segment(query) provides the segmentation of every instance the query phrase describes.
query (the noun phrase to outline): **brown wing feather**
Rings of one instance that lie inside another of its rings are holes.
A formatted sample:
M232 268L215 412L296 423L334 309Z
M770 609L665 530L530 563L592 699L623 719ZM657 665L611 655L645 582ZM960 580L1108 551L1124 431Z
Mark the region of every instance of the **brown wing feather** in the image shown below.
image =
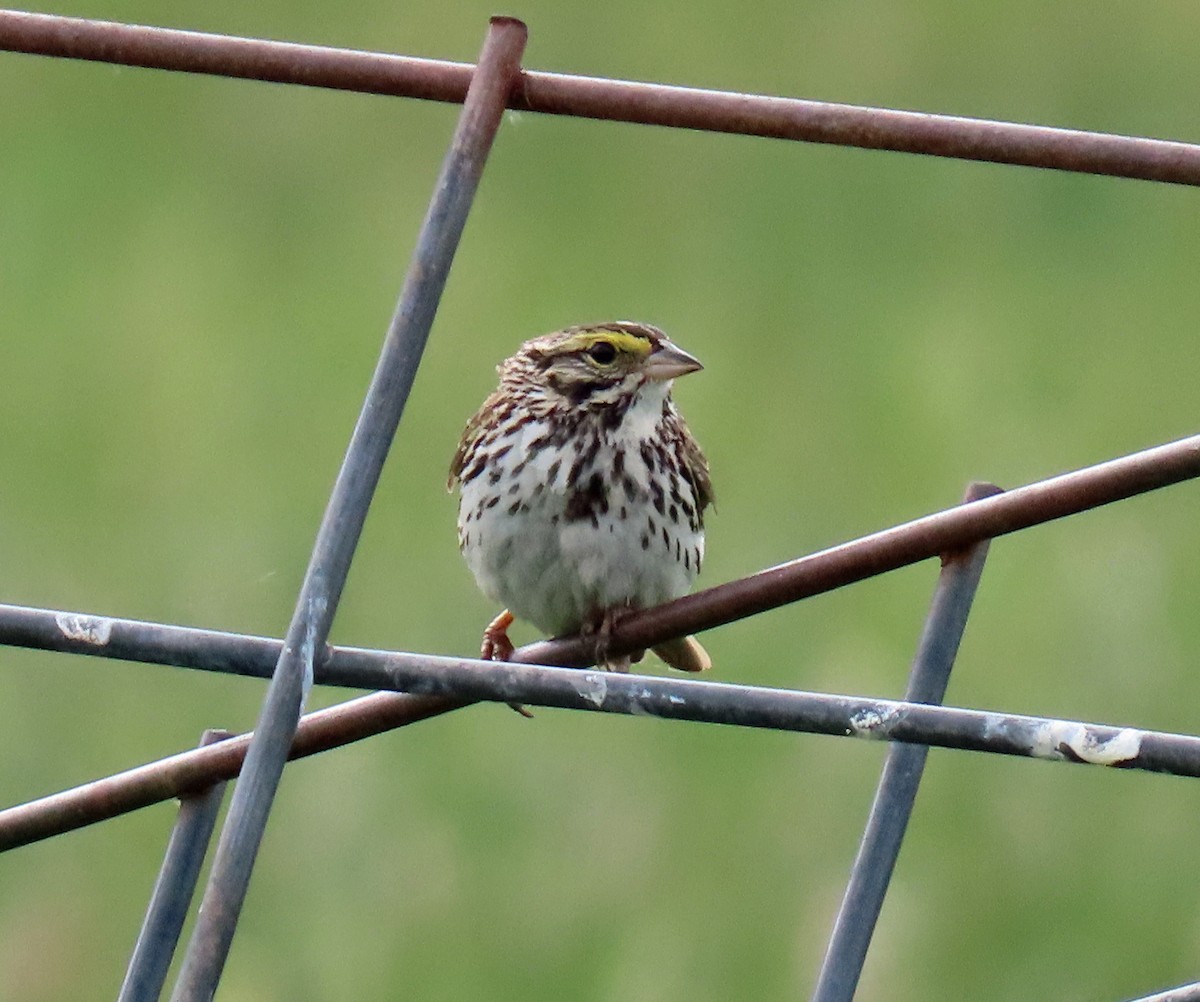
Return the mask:
M685 474L691 483L696 496L698 513L702 513L707 506L715 503L715 495L711 481L708 462L699 445L691 434L682 418L678 418L682 435L682 463Z
M486 431L487 419L499 401L500 393L498 389L490 395L467 423L451 462L447 483L447 491L453 491L476 446Z

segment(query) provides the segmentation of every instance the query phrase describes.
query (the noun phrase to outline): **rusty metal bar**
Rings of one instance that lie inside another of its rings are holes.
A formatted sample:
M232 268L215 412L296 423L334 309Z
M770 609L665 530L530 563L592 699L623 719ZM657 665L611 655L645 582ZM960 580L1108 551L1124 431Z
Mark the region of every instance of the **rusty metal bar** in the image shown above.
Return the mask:
M218 782L201 792L183 796L164 858L117 1002L155 1002L159 999L199 876L224 794L225 782ZM232 737L227 731L207 730L202 737L200 746L205 747Z
M518 110L923 154L1200 186L1200 146L1187 143L851 105L531 71L525 71L509 105ZM0 10L0 49L128 65L453 102L464 100L473 67L462 63L22 12Z
M461 234L509 95L517 80L527 34L525 24L510 18L493 18L424 222L398 304L386 336L378 364L323 518L288 633L233 795L195 927L172 998L177 1002L206 1002L214 996L229 951L274 796L296 732L304 700L313 682L314 663L324 646L382 467L408 398Z
M1194 436L1011 490L997 497L965 503L691 595L655 608L631 614L613 629L612 650L648 647L672 637L709 629L735 619L835 589L913 563L972 545L980 540L1026 528L1200 476L1200 436ZM282 648L280 640L80 613L0 604L0 644L20 646L269 678ZM384 663L410 660L414 665L462 663L462 659L336 647L323 652L314 668L317 683L376 689L392 685ZM582 667L590 664L590 644L580 637L536 642L520 648L513 656L520 663Z
M813 1002L851 1002L855 995L867 953L912 812L928 752L924 745L892 744L889 749L866 826L812 997ZM988 553L987 540L945 555L930 608L913 663L905 695L905 702L941 704ZM969 502L999 493L999 488L989 484L971 484L963 501Z
M767 581L755 598L775 602L789 593L813 594L986 538L991 531L1007 532L1200 475L1199 435L1012 491L999 497L973 502L856 540L753 576ZM326 684L405 689L428 685L436 672L445 680L435 698L376 694L306 717L298 730L293 757L310 754L450 710L474 699L498 699L544 705L578 705L555 695L540 670L424 655L334 647L315 667L317 680ZM74 613L0 606L0 641L10 644L266 676L280 651L281 641ZM184 753L44 800L0 811L0 851L124 813L237 774L247 740L243 736L212 749ZM662 632L649 634L648 644L711 624L712 609L725 615L720 597L739 581L690 596L705 600L693 618L654 623L652 617L689 599L630 617L628 623L648 619ZM557 649L585 659L587 648L566 640L529 644L514 655L521 659L553 658ZM722 693L710 709L732 723L743 722L725 687L715 686ZM1190 775L1186 751L1180 761L1146 767ZM667 680L646 680L657 685L716 685ZM456 690L455 672L474 673ZM687 688L669 693L685 698ZM625 682L613 678L613 690Z
M241 770L251 735L245 733L209 747L189 750L55 794L0 811L0 853L125 814L164 801L202 791L214 783L235 778ZM442 698L379 692L302 716L289 756L293 760L337 748L456 708L461 704Z
M1200 436L1194 436L1009 491L912 521L622 618L612 630L608 647L613 655L647 648L666 639L706 630L970 545L985 538L993 538L1200 476ZM522 648L513 657L529 664L590 665L594 642L577 637L539 642Z
M295 723L341 589L310 566L310 577L322 578L312 594L302 596L286 643L195 630L159 635L166 645L204 633L204 642L189 655L211 669L213 650L232 643L224 670L256 669L265 653L277 653L293 684L277 705L295 702L295 712L272 713L272 695L287 688L276 679L256 737L232 740L221 759L189 753L31 805L73 828L82 823L70 797L85 792L92 806L107 798L102 817L135 788L140 804L182 793L179 783L214 782L213 766L234 774L246 762L249 811L262 817L243 826L254 846L230 851L245 879L234 877L234 910L216 918L213 926L231 935L283 758L271 781L266 732L296 736L292 754L308 754L457 707L467 699L520 699L532 703L920 742L918 746L894 746L885 776L871 818L887 816L897 851L912 799L897 791L907 784L914 795L927 744L1200 775L1200 739L1063 721L956 710L922 715L916 673L905 703L721 686L715 684L544 670L535 679L525 668L369 652L344 652L347 667L385 668L392 681L442 696L375 694ZM1200 184L1200 145L937 115L544 73L523 73L509 104L521 110L908 152L1195 185ZM454 102L465 101L475 67L463 64L0 10L0 49ZM619 629L613 650L645 646L638 638L703 629L925 558L920 537L985 539L1198 474L1191 473L1107 497L1099 484L1070 484L1092 499L1060 511L1043 496L1040 514L997 505L959 520L931 517L720 587L637 617ZM220 799L215 786L207 796L185 804L120 998L153 998L134 976L147 960L143 942L159 920L171 925L177 916L160 913L162 890L184 827L197 837L204 823L182 818L188 807L210 800L212 816ZM194 964L194 983L181 976L176 998L210 997L228 949L227 941ZM520 657L586 663L578 639L531 645ZM62 647L86 643L88 652L122 656L87 632L102 617L76 617L77 636L61 629ZM937 592L965 616L978 572ZM203 839L175 860L183 874L198 866L213 823L210 815ZM1200 1000L1200 987L1187 984L1139 1002ZM936 599L917 664L923 663L932 632L946 641ZM863 574L861 562L875 554L887 565ZM0 846L10 816L0 811ZM974 543L980 568L987 544ZM336 671L341 663L337 651L328 665ZM984 524L1008 526L977 534ZM229 908L227 893L216 904Z
M464 102L475 67L471 64L339 48L309 45L12 10L0 10L0 50L140 67L457 103Z
M603 712L917 744L1200 777L1200 737L1072 721L869 698L670 678L411 655L393 659L385 652L357 651L352 655L374 665L375 674L406 694L378 692L303 717L290 757L312 755L483 700ZM192 750L32 802L0 811L0 852L111 818L237 775L249 741L244 734L209 748Z

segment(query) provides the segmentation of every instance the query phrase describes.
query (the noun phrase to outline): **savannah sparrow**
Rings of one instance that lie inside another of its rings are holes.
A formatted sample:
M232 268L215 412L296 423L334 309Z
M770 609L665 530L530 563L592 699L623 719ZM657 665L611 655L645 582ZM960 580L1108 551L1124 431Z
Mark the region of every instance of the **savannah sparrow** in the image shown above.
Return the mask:
M482 592L508 608L484 631L483 658L506 660L513 650L505 632L515 616L554 636L583 632L597 635L597 659L610 670L627 671L631 659L607 657L607 637L614 620L627 610L651 606L685 594L700 567L704 551L703 512L713 498L707 462L671 399L672 379L703 368L656 327L628 321L568 328L527 341L498 368L500 383L467 425L451 465L448 488L460 487L459 546ZM654 648L669 665L685 671L702 671L712 664L697 640L687 637Z

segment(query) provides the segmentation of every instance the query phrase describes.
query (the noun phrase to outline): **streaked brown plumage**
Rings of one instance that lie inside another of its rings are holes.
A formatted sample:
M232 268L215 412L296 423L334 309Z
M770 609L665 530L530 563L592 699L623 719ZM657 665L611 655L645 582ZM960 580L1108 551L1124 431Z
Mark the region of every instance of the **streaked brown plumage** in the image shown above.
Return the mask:
M699 570L704 554L703 514L713 497L707 462L671 399L672 379L701 368L700 363L672 343L661 330L643 323L618 322L569 328L529 340L499 367L500 384L468 423L451 464L449 487L459 486L459 545L483 593L550 635L597 632L598 653L610 668L624 670L630 659L606 659L604 648L608 628L624 610L651 606L686 593ZM655 649L666 661L681 670L698 671L710 666L708 656L694 638L684 638ZM504 614L484 634L484 656L504 658L510 654Z

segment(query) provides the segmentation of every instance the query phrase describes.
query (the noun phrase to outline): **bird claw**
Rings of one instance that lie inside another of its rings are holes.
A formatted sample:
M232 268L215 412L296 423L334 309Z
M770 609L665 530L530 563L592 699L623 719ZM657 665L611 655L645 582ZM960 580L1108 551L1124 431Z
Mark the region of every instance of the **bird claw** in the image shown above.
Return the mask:
M514 647L507 634L507 630L514 620L513 615L506 609L493 620L485 629L481 644L480 659L490 661L509 661L514 651ZM509 703L509 707L525 718L532 719L534 715L523 704Z
M507 634L507 629L513 621L513 615L506 610L490 623L485 629L481 644L480 656L482 660L509 661L514 651L514 647Z
M632 664L640 662L644 658L645 651L636 651L616 657L610 657L609 652L611 644L612 631L617 623L635 610L625 606L615 606L605 611L598 623L585 624L583 635L594 634L593 657L596 664L603 670L618 673L628 673Z

